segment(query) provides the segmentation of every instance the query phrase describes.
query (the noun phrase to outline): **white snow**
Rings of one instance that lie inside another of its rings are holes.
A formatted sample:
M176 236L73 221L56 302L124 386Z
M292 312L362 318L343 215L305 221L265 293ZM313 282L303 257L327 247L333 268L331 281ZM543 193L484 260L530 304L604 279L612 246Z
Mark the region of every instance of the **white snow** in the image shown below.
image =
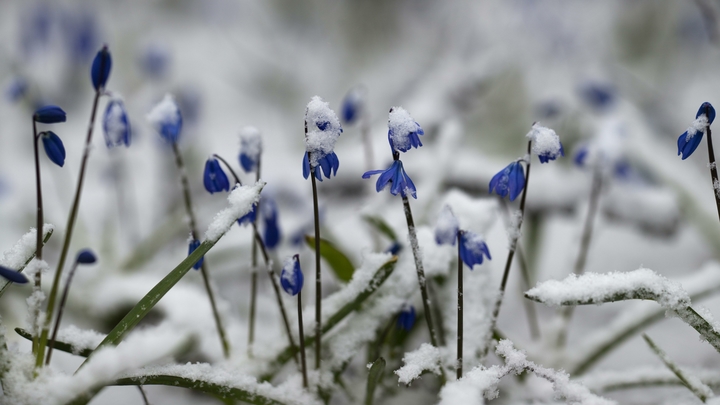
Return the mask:
M93 350L103 341L106 336L93 330L81 329L73 325L69 325L58 330L57 340L66 343L70 344L73 354L78 354L84 350Z
M409 134L411 133L417 133L421 128L419 125L404 108L397 106L391 108L388 120L388 126L394 146L396 150L408 150L411 146Z
M438 217L435 229L435 237L437 242L444 244L449 244L454 245L456 241L459 227L458 221L449 205L444 205L438 216Z
M423 343L418 349L412 352L405 353L403 358L404 366L394 372L398 377L399 383L405 384L409 384L414 380L420 377L423 371L429 371L438 375L440 374L440 362L442 358L441 350L427 343Z
M307 131L305 140L306 150L309 154L311 168L317 166L319 159L334 151L335 144L342 131L339 119L333 110L331 110L328 103L323 101L319 96L314 96L307 105L306 110L305 122L307 127ZM322 131L318 125L326 127Z
M295 261L294 257L289 257L284 260L283 269L281 273L281 278L285 280L291 287L295 288L295 282L296 278L295 274L296 270ZM299 267L296 269L299 270Z
M611 391L619 387L628 386L639 386L656 384L661 385L679 384L680 382L675 374L670 370L664 367L650 366L643 366L632 369L618 370L606 370L594 372L585 376L578 380L580 382L588 388L595 392L601 392ZM688 368L688 371L698 378L702 383L715 386L720 385L720 373L715 369L700 369Z
M154 106L152 110L146 115L147 120L159 133L164 125L177 125L181 119L179 108L173 96L168 93L164 97L161 102Z
M526 136L532 140L532 152L537 155L546 155L550 157L556 157L560 156L561 146L559 136L552 129L542 126L536 122Z
M248 156L252 161L257 162L258 161L262 152L262 137L259 129L253 126L247 126L241 129L240 134L241 152Z
M234 188L228 196L229 206L215 215L205 234L205 240L212 241L216 241L229 230L236 220L249 212L254 204L258 202L260 197L260 193L265 185L265 181L259 181L251 186L247 185Z
M35 254L36 244L36 232L35 228L31 228L29 232L25 233L17 243L9 250L4 252L0 258L0 265L13 269L19 269ZM43 238L51 231L54 230L54 225L45 223L43 227Z
M125 111L123 109L122 99L118 96L114 95L111 101L112 104L104 118L103 126L109 139L111 144L114 145L121 143L128 126L123 120L123 118L127 119Z
M686 130L687 131L686 140L689 140L693 138L697 132L704 133L708 125L708 120L707 115L703 114L696 118Z
M522 230L523 214L520 210L516 210L511 213L510 218L509 224L507 228L508 238L508 250L515 250L518 241L522 235Z

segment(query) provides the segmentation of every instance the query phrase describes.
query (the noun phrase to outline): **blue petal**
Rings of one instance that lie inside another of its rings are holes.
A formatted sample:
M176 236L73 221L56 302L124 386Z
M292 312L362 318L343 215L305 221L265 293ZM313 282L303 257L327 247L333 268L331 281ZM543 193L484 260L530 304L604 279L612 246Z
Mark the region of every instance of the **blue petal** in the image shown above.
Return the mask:
M401 311L398 316L397 321L397 327L403 330L407 331L411 330L415 323L416 317L416 313L415 308L411 305L404 305Z
M696 118L700 117L702 114L706 114L708 119L708 124L710 124L714 121L716 114L714 107L708 102L704 102L700 107L696 115Z
M704 134L704 133L699 131L695 133L695 135L688 140L687 137L687 130L678 139L678 155L682 155L682 160L686 159L696 150L700 143Z
M48 124L64 122L66 121L66 114L60 107L53 105L50 105L39 108L34 114L33 119L37 122Z
M514 201L521 193L525 186L525 181L524 170L522 166L519 162L514 162L509 174L509 185L510 201Z
M189 242L188 249L188 256L194 252L200 245L200 241L194 239ZM202 265L204 260L204 256L203 256L193 265L193 269L198 270L200 269Z
M401 165L400 169L404 178L404 186L402 191L402 195L405 196L405 191L410 191L411 194L413 198L417 199L416 192L416 188L410 177L406 174Z
M373 170L365 172L362 176L363 179L367 179L374 175L382 173L383 173L387 170L383 170L381 169L379 170Z
M386 249L385 253L389 253L393 255L397 255L402 249L402 245L400 245L400 243L396 241L395 241Z
M217 159L211 158L206 161L203 177L203 182L205 187L208 192L213 193L223 191L229 191L229 181L226 175L222 169Z
M4 266L0 266L0 275L10 281L20 284L24 284L28 282L26 276L19 272L11 269Z
M131 134L131 128L123 102L115 99L109 102L105 110L103 121L103 128L106 145L109 148L123 144L126 146L130 146ZM116 108L120 108L119 122L112 122L111 118L116 119L111 114ZM118 124L123 125L123 131L118 137L116 133L111 132L116 129L112 127Z
M61 167L64 165L66 154L63 144L61 140L56 134L51 131L43 132L41 138L43 143L44 149L49 159L54 163Z
M339 160L337 156L334 152L331 152L331 153L327 155L327 157L330 162L331 167L333 172L333 175L337 176L337 171L339 167Z
M322 170L326 178L330 178L331 172L331 166L330 162L328 158L329 155L325 155L327 156L324 156L318 160L318 164ZM317 168L316 166L316 170L317 172Z
M79 263L86 264L90 264L95 263L97 259L96 258L95 254L89 249L84 249L79 252L78 252L76 260Z
M587 157L588 151L587 146L582 146L577 152L574 159L574 162L577 166L582 167L584 166L585 160Z
M302 163L303 175L303 176L307 180L310 174L310 166L309 161L308 154L309 153L305 152Z
M502 170L494 175L489 184L489 193L496 192L499 196L504 198L508 193L506 184L507 180L506 181L507 175L506 171L507 167Z
M254 170L256 165L256 162L247 155L243 153L239 154L239 159L241 166L246 173L248 173ZM307 178L307 176L304 177Z
M107 46L104 46L97 54L92 64L91 71L91 77L94 88L97 90L104 88L109 77L112 64L112 59L108 50Z
M287 270L283 268L280 279L282 287L284 291L292 296L296 295L301 291L304 284L304 276L300 267L299 261L295 257L294 261L292 274L289 275Z

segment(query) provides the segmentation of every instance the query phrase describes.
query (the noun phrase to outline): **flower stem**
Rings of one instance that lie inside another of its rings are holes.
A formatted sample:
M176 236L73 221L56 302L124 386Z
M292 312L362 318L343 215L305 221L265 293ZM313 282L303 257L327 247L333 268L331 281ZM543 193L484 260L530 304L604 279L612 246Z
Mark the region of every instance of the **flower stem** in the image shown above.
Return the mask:
M299 333L300 349L301 361L303 380L303 387L306 388L308 387L307 372L304 337L303 325L302 310L302 305L301 290L297 293L298 299L298 313Z
M97 111L98 102L101 95L101 89L96 90L91 112L83 155L80 168L79 176L71 209L67 224L62 248L50 293L46 313L46 318L43 327L36 354L36 368L42 367L44 359L44 354L49 332L49 325L53 315L60 281L65 262L66 261L78 212L84 179L90 152L94 123ZM37 232L42 232L41 229Z
M37 125L33 117L33 140L35 165L36 183L37 209L36 214L36 259L40 262L42 259L43 238L42 233L44 218L40 168L39 159ZM34 282L33 295L41 290L41 272L37 271L34 278ZM36 355L40 338L40 333L35 333L32 344L32 352ZM40 315L38 305L32 315L34 325L33 330L37 328L38 322Z
M457 362L456 377L458 381L462 378L463 370L463 302L464 304L463 295L463 262L460 255L460 231L459 230L456 237L458 245L458 255L457 259L458 263L458 273L457 296L458 302L457 311L458 309L457 318Z
M255 329L257 292L257 262L258 244L257 239L253 237L251 256L251 265L252 269L251 278L251 297L249 321L248 348L248 355L251 359L253 356L253 349ZM260 180L260 159L258 158L256 173L256 182ZM257 220L252 222L253 232L257 234ZM256 219L258 214L260 211L260 204L259 201L255 208L256 212Z
M487 353L490 345L490 341L492 338L492 334L496 326L498 317L502 303L513 258L517 247L519 236L518 239L512 240L509 250L502 279L498 296L493 310L488 338L483 350L483 358ZM529 157L526 164L525 186L523 189L520 205L520 216L517 227L517 232L519 233L521 229L525 211L525 204L529 183L531 163ZM530 156L532 141L529 140L527 148L527 155Z
M70 285L75 272L78 266L77 260L72 267L68 276L60 301L58 311L55 322L51 339L48 344L48 350L47 357L45 362L46 366L50 364L51 358L59 327L69 291Z
M720 218L720 181L718 178L718 174L717 170L716 163L712 141L712 135L709 123L706 128L707 136L708 153L711 176L713 183L713 188L715 200L719 218ZM705 113L708 118L709 116L709 107L707 107Z
M320 369L321 351L322 323L321 316L322 312L321 308L322 292L321 266L320 245L319 211L318 204L317 189L315 173L318 168L317 166L312 169L310 174L312 186L313 198L314 226L316 277L316 292L315 321L315 335L318 340L315 345L315 368Z
M183 191L184 201L190 227L192 238L198 241L198 232L195 217L192 206L189 183L185 166L176 142L172 142L172 146L175 157L176 165L180 174ZM206 291L209 298L216 325L220 338L223 351L225 357L229 359L230 353L230 348L216 304L214 295L210 283L206 264L208 260L204 260L201 266L201 273Z

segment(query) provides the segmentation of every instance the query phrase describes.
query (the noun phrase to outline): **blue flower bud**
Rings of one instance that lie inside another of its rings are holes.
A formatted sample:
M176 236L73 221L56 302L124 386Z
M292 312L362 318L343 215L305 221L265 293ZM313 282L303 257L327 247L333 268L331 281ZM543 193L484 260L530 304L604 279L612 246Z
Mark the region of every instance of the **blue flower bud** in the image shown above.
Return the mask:
M365 105L365 89L361 85L352 89L348 92L343 100L341 110L341 115L343 122L349 125L353 125L361 115Z
M410 115L406 110L401 107L394 107L390 109L388 124L388 138L392 151L406 152L412 148L418 148L422 146L419 136L424 135L424 131L420 126Z
M410 178L405 172L401 160L395 160L391 166L385 170L374 170L366 172L362 175L363 180L379 173L380 175L376 183L376 191L379 192L385 188L386 188L389 183L391 187L390 191L392 195L399 195L406 197L409 193L413 198L417 198L416 193L416 187Z
M414 306L408 304L404 304L398 316L397 321L397 327L401 329L406 331L410 331L415 324L416 316L416 312Z
M264 222L264 231L263 240L266 248L273 249L279 245L281 238L281 233L278 222L278 211L276 203L272 198L266 196L261 199L261 215Z
M211 157L206 162L203 178L203 182L206 189L210 194L222 191L229 191L230 184L228 178L222 169L217 159Z
M61 140L54 132L50 131L46 131L39 134L42 140L44 149L49 159L54 163L61 167L64 165L66 154L63 144Z
M460 231L460 243L459 254L463 262L472 270L474 265L483 263L483 255L487 257L488 260L491 260L489 249L481 236L469 231Z
M20 284L24 284L28 282L28 280L26 276L19 272L11 269L4 266L0 266L0 275L10 281Z
M257 128L250 126L243 128L240 134L241 148L239 159L241 166L246 173L248 173L256 169L259 163L262 150L262 140L260 132Z
M696 150L700 143L704 134L709 126L714 120L716 113L712 105L708 102L704 102L700 107L696 115L696 119L684 133L680 135L677 142L678 148L678 155L682 155L682 160L686 159Z
M445 205L438 216L437 224L435 230L435 240L438 245L447 244L454 246L456 242L457 236L459 229L459 224L451 209L448 205Z
M98 91L105 87L106 83L109 78L110 72L112 65L112 59L106 44L96 55L93 61L91 69L91 75L92 83L96 91Z
M131 139L131 129L124 103L119 99L112 99L108 104L105 111L103 121L103 128L105 137L105 141L108 148L121 145L129 146Z
M700 116L704 114L706 115L708 120L708 124L712 124L715 118L716 114L714 107L708 102L704 102L700 107L697 112L696 115L696 119L700 117Z
M402 250L402 246L399 242L395 241L386 249L385 253L389 253L396 256Z
M96 258L95 254L89 249L84 249L80 251L79 251L76 258L76 262L82 264L91 264L95 263L97 259Z
M166 94L162 101L155 106L147 116L148 120L162 138L171 143L176 143L179 137L182 127L183 122L180 110L172 95Z
M281 285L285 292L292 296L297 295L303 287L304 282L304 278L299 261L299 257L297 254L292 257L286 259L280 277Z
M194 252L201 244L200 240L192 239L190 241L189 239L188 252L188 256ZM200 269L202 265L204 260L204 256L203 256L193 265L193 269L198 270Z
M34 114L33 119L37 122L48 124L64 122L66 121L66 114L60 107L53 105L50 105L39 108Z
M521 193L525 186L525 179L524 170L520 162L521 161L515 161L496 174L491 180L489 184L489 192L492 193L493 191L503 198L510 194L510 201L514 201Z

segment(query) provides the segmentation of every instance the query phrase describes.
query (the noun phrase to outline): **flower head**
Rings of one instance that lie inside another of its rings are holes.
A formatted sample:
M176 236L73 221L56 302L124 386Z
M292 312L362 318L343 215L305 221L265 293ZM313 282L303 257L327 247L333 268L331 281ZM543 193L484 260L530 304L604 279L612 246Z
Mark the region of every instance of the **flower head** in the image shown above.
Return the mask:
M211 194L222 191L228 191L230 187L229 181L227 176L221 167L217 159L211 156L206 162L205 169L203 175L203 182L206 189Z
M420 135L424 135L424 131L420 126L410 115L406 110L401 107L394 107L390 109L388 124L388 140L393 151L407 152L411 148L419 148L422 144L419 138Z
M444 244L455 245L459 228L459 224L451 209L448 205L445 205L439 214L435 230L435 240L438 245Z
M19 272L9 268L0 265L0 275L10 281L20 284L24 284L28 282L26 276Z
M60 107L53 105L49 105L37 109L33 116L34 121L46 124L58 123L67 121L66 114Z
M344 123L350 125L354 124L362 114L365 107L365 88L361 86L358 86L353 88L348 92L343 100L341 110L341 116Z
M158 43L151 43L144 48L138 58L138 62L143 73L153 79L160 79L166 75L170 65L170 53L166 46Z
M297 295L302 289L304 282L304 278L299 261L299 257L297 254L292 257L286 259L280 277L281 285L285 292L293 296Z
M379 192L385 188L388 184L392 184L390 191L392 195L396 195L399 193L402 197L406 197L409 193L413 198L417 198L415 186L410 178L405 172L401 160L395 160L389 168L385 170L374 170L366 172L362 175L363 180L377 174L380 174L376 184L376 191Z
M564 150L557 134L551 129L534 123L530 131L526 136L532 140L532 152L537 155L541 163L546 163L560 156L564 156Z
M43 144L44 149L49 159L54 163L61 167L64 165L66 154L62 140L54 132L50 131L46 131L39 134Z
M198 240L191 237L188 241L188 256L194 252L201 244L202 243ZM201 268L204 260L204 256L203 256L193 265L193 269L198 270Z
M329 107L328 103L324 102L320 97L316 96L311 99L306 108L305 123L306 132L305 137L306 152L303 158L303 175L306 180L313 171L316 178L322 182L322 178L320 172L317 168L319 165L326 177L329 178L331 173L336 175L339 165L339 161L333 150L336 142L342 132L340 123L336 115Z
M177 142L179 136L182 128L182 117L179 108L172 95L166 94L162 101L155 106L147 116L148 120L158 133L168 142L173 143Z
M612 107L616 99L615 90L611 85L605 83L595 82L590 82L581 87L579 91L581 98L591 107L598 111L604 111Z
M520 194L525 186L525 179L524 170L521 164L521 161L515 161L496 174L491 180L489 184L489 193L496 192L501 197L510 196L510 201L514 201Z
M82 264L91 264L96 263L97 259L94 253L89 249L81 249L77 254L76 258L76 262Z
M704 102L700 107L696 115L696 118L687 130L679 137L677 142L678 146L678 155L682 155L682 160L687 159L696 149L701 141L704 134L709 126L714 120L716 113L712 105L708 102Z
M416 318L416 312L414 306L407 304L403 304L401 311L398 315L397 322L397 327L401 329L406 331L410 331L414 325Z
M256 127L248 126L241 130L240 135L241 148L239 158L241 166L246 173L256 170L258 166L262 150L262 140L260 132Z
M107 46L103 46L103 48L98 52L93 61L91 69L91 77L94 88L97 90L104 88L109 77L112 64L112 59Z
M120 98L113 98L107 105L104 115L103 122L103 128L105 137L105 141L108 148L121 145L129 146L131 139L131 130L129 121L124 104Z
M389 253L392 255L397 256L398 254L402 249L402 245L397 241L393 241L389 247L385 250L385 253Z
M459 254L463 262L472 270L474 265L483 263L483 256L486 256L488 260L491 260L491 256L488 248L482 237L479 235L469 231L460 231L460 243Z
M260 206L260 213L264 223L264 231L263 240L266 248L273 249L279 245L281 238L281 233L278 222L278 211L276 203L272 198L266 196L262 198Z

